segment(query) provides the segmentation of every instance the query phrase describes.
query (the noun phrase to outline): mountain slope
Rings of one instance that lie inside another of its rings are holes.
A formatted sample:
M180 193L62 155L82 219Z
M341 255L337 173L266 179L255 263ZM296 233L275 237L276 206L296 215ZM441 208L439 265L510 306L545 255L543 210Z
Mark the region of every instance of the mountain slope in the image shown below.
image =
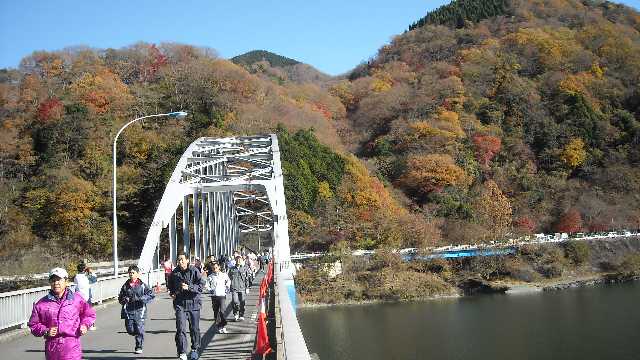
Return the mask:
M635 10L608 2L567 0L540 1L512 0L504 2L509 16L472 13L488 3L482 0L455 1L427 16L421 26L396 37L365 65L355 70L350 79L333 87L330 92L339 97L347 109L360 154L376 166L380 176L402 190L425 215L444 219L443 234L451 242L472 242L482 239L500 238L508 234L547 231L590 231L640 227L640 92L640 16ZM463 15L463 22L453 21Z

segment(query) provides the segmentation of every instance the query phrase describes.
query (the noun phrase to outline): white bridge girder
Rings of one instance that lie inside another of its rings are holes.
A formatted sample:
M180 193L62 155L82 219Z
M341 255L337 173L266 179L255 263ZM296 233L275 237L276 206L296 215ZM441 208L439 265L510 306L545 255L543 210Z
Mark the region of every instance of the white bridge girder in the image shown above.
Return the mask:
M169 249L171 259L175 264L177 253L183 252L191 257L203 258L209 255L230 255L239 245L240 232L271 232L273 239L273 251L282 271L291 272L288 228L283 181L277 137L272 135L220 138L200 138L190 145L180 159L168 183L148 232L138 264L142 271L153 269L154 259L159 247L162 230L168 227ZM183 247L178 249L179 236ZM182 232L177 228L181 222Z

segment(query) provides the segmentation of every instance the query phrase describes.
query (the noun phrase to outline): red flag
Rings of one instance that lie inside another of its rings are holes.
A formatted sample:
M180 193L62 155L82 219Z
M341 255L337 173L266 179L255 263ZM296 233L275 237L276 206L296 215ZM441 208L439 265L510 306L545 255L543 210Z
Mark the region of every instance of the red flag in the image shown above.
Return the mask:
M260 299L260 311L258 315L257 327L256 342L254 354L261 355L265 355L271 352L272 350L270 346L267 331L265 317L266 319L264 299Z

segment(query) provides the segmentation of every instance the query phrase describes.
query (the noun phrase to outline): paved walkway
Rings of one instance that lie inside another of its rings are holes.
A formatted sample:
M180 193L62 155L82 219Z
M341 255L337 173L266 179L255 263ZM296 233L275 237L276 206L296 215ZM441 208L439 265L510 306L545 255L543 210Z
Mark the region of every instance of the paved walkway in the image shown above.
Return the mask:
M156 299L149 305L149 314L146 325L144 354L134 354L134 338L128 335L124 329L124 322L120 317L120 306L116 302L97 308L97 330L89 332L82 340L84 359L177 359L174 337L175 333L175 317L169 295L165 292L156 293ZM200 324L202 347L201 359L216 359L245 360L250 357L254 342L256 329L255 321L257 314L256 306L259 286L263 274L259 273L248 297L244 322L234 322L231 313L231 307L227 307L227 319L231 318L227 326L228 334L218 334L212 322L213 314L209 297L204 298ZM0 358L21 360L44 359L44 342L42 338L36 338L29 334L0 344ZM229 295L227 303L231 303Z

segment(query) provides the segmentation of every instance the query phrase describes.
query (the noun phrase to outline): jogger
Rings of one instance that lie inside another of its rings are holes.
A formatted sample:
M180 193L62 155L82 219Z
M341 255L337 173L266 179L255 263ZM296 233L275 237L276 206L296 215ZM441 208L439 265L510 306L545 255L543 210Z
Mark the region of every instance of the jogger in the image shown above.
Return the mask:
M45 337L45 359L50 360L80 360L82 356L80 337L86 334L90 325L95 322L96 314L83 297L68 289L68 274L66 270L61 268L53 268L49 274L50 292L34 304L28 324L32 334L37 337Z

